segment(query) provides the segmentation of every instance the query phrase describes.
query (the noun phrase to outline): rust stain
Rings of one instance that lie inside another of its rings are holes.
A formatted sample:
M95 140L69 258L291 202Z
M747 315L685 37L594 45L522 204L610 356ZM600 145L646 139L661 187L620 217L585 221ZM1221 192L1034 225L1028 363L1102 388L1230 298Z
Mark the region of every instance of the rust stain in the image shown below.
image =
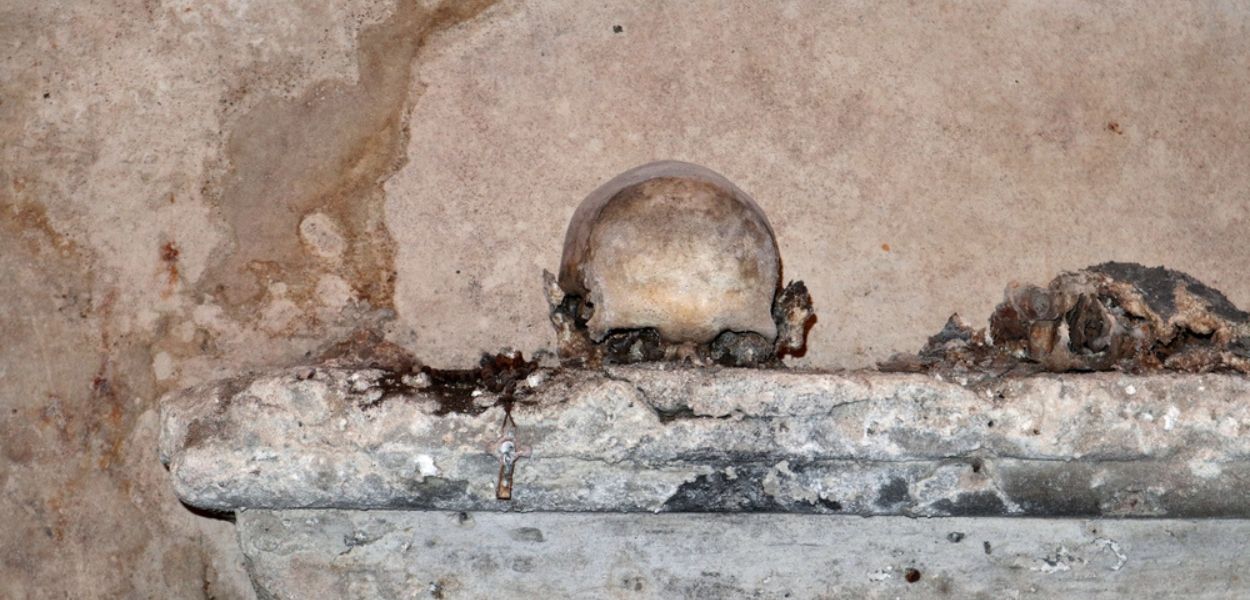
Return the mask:
M100 323L97 354L99 363L90 380L86 402L77 411L67 416L67 421L78 421L77 440L82 449L83 467L107 470L121 462L127 439L142 408L128 401L132 398L153 398L156 392L150 369L152 349L145 338L135 338L128 334L115 335L112 330L113 312L118 294L114 291L106 294L96 309Z
M412 63L431 34L476 16L493 3L481 0L470 2L450 2L432 10L412 1L401 1L389 20L362 31L358 39L358 82L326 81L312 87L300 98L266 100L236 120L225 149L230 167L211 194L234 235L233 251L208 269L201 283L202 290L216 294L233 317L247 320L255 316L269 283L280 281L287 285L287 297L304 306L312 303L318 278L328 269L347 280L363 300L375 307L391 307L394 288L394 243L384 222L384 181L406 163ZM312 212L326 213L340 225L347 245L338 265L326 265L307 252L299 237L300 220Z
M112 343L109 323L116 294L111 292L102 303L101 312L103 317L100 334L100 363L91 381L90 396L87 413L90 420L85 428L86 434L84 441L89 451L93 440L98 440L110 449L97 456L96 467L101 470L107 469L114 459L120 447L120 441L125 434L117 430L121 427L124 408L121 399L125 396L120 394L113 374Z
M160 258L164 266L166 274L166 284L165 288L162 292L162 297L169 297L175 290L180 274L178 263L180 255L180 250L177 244L173 241L167 241L160 248Z
M1123 131L1120 124L1116 121L1113 120L1108 122L1105 129L1119 135L1123 135Z
M27 183L20 177L11 179L8 187L14 192L10 194L3 193L3 176L0 176L0 231L4 231L16 239L20 239L31 253L40 254L50 247L66 254L77 252L75 244L53 226L44 206L36 201L19 199Z
M68 519L63 510L63 501L59 495L50 498L44 503L49 512L53 513L53 523L50 527L53 535L52 536L58 543L64 540L64 532L68 524Z
M886 243L881 244L881 249L885 252L890 252L891 248L890 244Z

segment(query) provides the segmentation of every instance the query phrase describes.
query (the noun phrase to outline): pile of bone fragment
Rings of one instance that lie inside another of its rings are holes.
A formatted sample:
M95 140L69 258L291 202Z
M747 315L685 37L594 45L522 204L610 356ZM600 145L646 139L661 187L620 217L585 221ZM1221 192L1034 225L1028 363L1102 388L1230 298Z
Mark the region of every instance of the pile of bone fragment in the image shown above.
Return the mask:
M897 355L879 365L881 371L945 373L949 374L1020 375L1041 372L1121 371L1139 373L1163 370L1185 372L1229 371L1250 374L1250 314L1237 308L1220 292L1185 273L1160 267L1147 267L1133 263L1110 262L1060 274L1045 287L1013 284L1007 288L1003 302L997 306L986 329L973 329L956 314L917 354Z

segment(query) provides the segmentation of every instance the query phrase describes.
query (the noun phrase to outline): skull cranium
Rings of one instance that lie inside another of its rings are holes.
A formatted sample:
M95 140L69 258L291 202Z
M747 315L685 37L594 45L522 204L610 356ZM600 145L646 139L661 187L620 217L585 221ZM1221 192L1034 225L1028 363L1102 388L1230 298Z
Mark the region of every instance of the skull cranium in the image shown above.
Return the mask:
M653 331L660 345L707 345L728 331L738 334L733 340L749 336L754 346L747 354L757 356L762 346L770 359L781 326L788 348L794 331L776 318L781 312L791 317L794 310L777 311L774 303L781 289L781 262L774 233L766 217L751 197L722 176L706 168L685 162L661 161L631 169L596 189L580 204L569 226L558 281L549 282L549 295L553 294L553 317L559 330L577 321L592 346L619 331ZM566 296L579 299L574 314L558 314L556 307ZM796 314L805 322L810 316L810 301L804 288L800 296L808 302Z

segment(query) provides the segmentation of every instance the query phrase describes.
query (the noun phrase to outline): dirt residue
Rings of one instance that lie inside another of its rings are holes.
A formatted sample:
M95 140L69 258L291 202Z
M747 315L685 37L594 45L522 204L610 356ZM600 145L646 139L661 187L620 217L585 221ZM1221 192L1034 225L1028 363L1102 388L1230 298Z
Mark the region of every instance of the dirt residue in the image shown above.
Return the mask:
M343 340L335 342L319 353L316 361L318 365L351 368L375 368L397 373L410 373L421 365L408 350L384 339L383 333L375 329L365 327L353 332Z
M515 402L522 401L532 393L533 387L523 383L528 376L539 369L538 360L526 360L521 352L503 352L494 354L483 353L477 369L440 369L427 366L413 367L405 371L389 371L377 382L383 392L378 400L362 405L366 410L386 401L420 392L436 400L438 405L433 414L437 416L449 414L480 414L495 405L502 405L509 414Z
M526 360L522 352L506 351L494 354L483 353L476 369L442 369L425 365L405 349L385 339L382 333L374 329L362 328L322 351L315 360L313 370L320 367L374 369L386 371L376 383L382 393L375 399L361 406L367 410L387 401L421 392L436 399L439 405L434 414L439 415L452 413L479 414L497 403L503 404L508 411L515 400L526 397L533 388L519 383L539 369L539 360ZM479 401L479 396L492 395Z
M492 3L484 0L451 3L431 10L414 1L402 1L388 20L361 32L358 41L359 76L356 82L324 81L294 99L275 98L261 103L234 122L225 151L230 167L213 192L220 215L232 230L233 246L226 256L208 269L200 290L218 296L236 317L245 318L255 313L269 284L282 281L296 301L314 296L319 274L333 272L348 281L357 297L375 307L391 306L394 283L394 244L384 223L382 183L406 162L407 126L412 63L430 34L473 17ZM330 258L307 252L299 237L301 219L316 212L329 216L342 232L346 243L341 254Z

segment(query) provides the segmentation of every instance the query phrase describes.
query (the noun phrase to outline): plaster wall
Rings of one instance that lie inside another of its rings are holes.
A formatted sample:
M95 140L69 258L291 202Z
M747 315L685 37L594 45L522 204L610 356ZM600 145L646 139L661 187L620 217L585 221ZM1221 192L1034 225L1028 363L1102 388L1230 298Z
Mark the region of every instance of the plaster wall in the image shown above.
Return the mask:
M257 366L295 363L359 329L375 329L429 363L460 366L504 345L530 351L553 346L541 292L540 269L557 267L565 223L583 196L619 171L660 157L693 161L720 171L756 197L778 234L787 277L807 281L820 316L801 366L864 368L896 351L913 350L954 311L983 321L1009 281L1046 282L1055 272L1113 259L1184 269L1249 307L1250 117L1250 10L1235 2L1156 3L544 2L121 0L98 2L0 0L0 406L0 597L249 597L230 524L194 515L178 504L156 459L156 399L163 392Z

